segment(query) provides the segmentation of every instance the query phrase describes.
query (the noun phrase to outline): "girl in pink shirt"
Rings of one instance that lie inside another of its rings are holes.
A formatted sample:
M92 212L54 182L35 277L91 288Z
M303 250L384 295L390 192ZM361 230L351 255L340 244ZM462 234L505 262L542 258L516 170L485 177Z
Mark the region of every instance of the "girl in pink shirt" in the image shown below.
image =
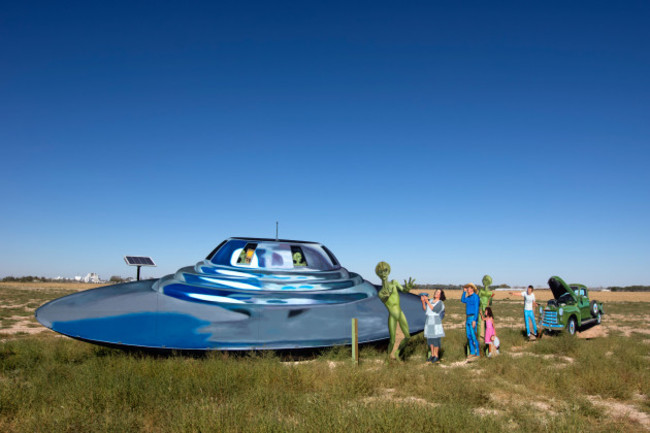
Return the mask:
M497 348L495 343L497 339L496 333L494 325L494 320L492 311L490 307L486 307L485 312L484 318L485 322L485 343L488 347L488 356L492 356L497 352Z

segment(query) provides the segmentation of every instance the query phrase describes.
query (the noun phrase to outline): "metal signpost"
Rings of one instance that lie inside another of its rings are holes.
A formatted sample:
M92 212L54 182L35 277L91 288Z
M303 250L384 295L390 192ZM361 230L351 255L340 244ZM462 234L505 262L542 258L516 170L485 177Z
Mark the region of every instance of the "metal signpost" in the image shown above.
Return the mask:
M358 319L353 317L352 322L352 358L354 363L358 365L359 361L358 342Z

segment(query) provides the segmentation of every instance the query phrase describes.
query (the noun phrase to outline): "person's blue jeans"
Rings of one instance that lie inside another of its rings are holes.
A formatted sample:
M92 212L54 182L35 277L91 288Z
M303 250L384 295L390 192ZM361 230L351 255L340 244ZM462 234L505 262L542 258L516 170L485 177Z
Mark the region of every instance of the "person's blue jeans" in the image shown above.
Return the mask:
M532 321L534 332L534 334L537 334L537 329L535 320L534 311L532 310L524 310L524 312L525 322L527 335L531 335L529 321Z
M477 328L476 327L477 323L476 322L476 316L472 315L468 315L466 319L466 332L470 353L470 354L478 356L479 354L479 350L477 338L476 333ZM472 322L475 322L474 326L472 326Z

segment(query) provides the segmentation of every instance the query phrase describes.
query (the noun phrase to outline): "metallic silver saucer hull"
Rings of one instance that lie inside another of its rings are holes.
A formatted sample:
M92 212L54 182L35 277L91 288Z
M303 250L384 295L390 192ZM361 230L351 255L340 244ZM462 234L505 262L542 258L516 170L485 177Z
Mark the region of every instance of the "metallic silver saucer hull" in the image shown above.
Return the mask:
M153 286L164 279L136 282L98 288L59 298L44 305L36 311L36 318L43 325L61 334L97 343L143 348L187 350L247 350L311 348L351 344L351 318L359 319L359 343L388 339L388 312L376 295L341 303L294 305L243 304L224 305L171 296ZM423 331L425 318L419 297L409 294L400 294L402 308L408 320L411 334ZM377 290L364 280L363 284Z

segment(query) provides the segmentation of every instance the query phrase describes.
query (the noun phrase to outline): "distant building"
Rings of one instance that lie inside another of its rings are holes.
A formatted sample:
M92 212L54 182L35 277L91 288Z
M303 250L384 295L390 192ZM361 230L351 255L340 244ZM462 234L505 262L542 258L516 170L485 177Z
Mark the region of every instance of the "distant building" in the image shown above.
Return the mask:
M80 280L86 283L100 283L101 281L97 273L89 273Z

